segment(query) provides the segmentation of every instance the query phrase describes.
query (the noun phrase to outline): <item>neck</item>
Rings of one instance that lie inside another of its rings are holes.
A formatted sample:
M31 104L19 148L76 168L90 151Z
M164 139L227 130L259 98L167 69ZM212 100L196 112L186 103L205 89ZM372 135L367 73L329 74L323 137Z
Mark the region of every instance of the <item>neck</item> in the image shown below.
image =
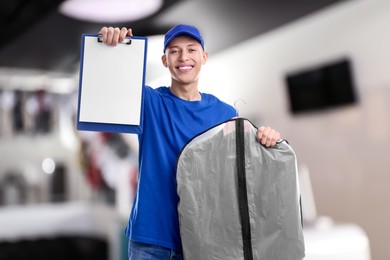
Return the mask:
M184 100L191 101L200 101L201 99L201 95L198 90L197 85L183 85L177 86L179 85L172 84L171 88L170 86L170 91L176 96Z

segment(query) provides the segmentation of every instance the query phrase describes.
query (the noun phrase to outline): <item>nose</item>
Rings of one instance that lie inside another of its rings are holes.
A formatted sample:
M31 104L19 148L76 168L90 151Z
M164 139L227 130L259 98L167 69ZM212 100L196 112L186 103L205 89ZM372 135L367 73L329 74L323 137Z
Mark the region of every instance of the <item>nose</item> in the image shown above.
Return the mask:
M182 51L180 54L180 58L179 56L180 60L187 60L188 58L187 54L189 54L185 51Z

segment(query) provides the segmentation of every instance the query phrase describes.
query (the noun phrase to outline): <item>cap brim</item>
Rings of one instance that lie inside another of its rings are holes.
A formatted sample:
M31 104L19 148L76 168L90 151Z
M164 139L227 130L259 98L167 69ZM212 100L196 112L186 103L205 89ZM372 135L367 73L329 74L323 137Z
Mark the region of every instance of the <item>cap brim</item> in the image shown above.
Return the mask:
M202 48L204 48L203 39L198 36L198 35L190 33L191 32L179 32L175 33L165 41L164 50L165 51L167 47L168 47L172 40L179 36L188 36L193 38L199 42L201 44Z

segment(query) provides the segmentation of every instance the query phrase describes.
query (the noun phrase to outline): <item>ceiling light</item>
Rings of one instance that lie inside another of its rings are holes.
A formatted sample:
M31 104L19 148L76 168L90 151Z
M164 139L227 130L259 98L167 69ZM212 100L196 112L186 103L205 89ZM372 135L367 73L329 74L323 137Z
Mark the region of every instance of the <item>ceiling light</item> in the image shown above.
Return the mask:
M161 7L163 3L163 0L66 0L59 6L59 12L65 15L77 19L91 22L104 23L129 22L141 19L151 15L158 11Z

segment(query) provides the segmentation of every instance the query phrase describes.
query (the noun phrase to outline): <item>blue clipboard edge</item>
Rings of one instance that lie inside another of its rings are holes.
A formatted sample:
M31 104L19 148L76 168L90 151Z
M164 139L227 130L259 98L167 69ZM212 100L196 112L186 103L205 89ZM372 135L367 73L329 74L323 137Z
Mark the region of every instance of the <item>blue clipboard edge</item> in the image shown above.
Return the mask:
M140 117L140 125L115 124L109 123L84 122L80 121L80 110L81 98L82 82L84 55L85 37L94 37L98 38L100 34L82 34L81 39L80 61L79 84L78 100L77 123L77 130L90 131L106 132L127 133L133 133L138 134L142 133L143 120L144 112L143 114L144 100L144 90L145 82L147 51L148 41L147 37L136 36L132 36L129 38L134 39L144 40L145 44L143 76L142 81L142 91Z

